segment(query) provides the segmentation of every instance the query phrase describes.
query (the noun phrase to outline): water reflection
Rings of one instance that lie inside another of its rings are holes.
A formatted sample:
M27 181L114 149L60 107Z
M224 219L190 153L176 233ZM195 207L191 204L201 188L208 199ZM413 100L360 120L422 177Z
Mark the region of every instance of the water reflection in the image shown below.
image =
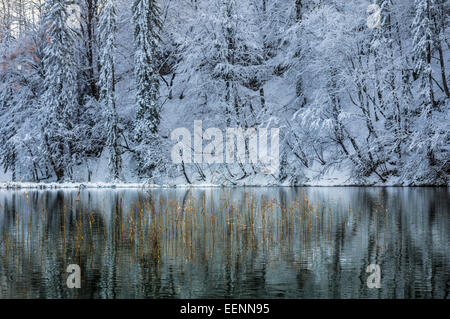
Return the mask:
M448 298L450 289L449 210L449 194L447 188L289 188L249 189L236 189L154 190L148 191L126 190L35 191L0 191L0 298ZM82 270L82 290L69 290L66 285L68 264L79 264ZM366 267L371 264L379 264L382 270L382 289L368 289Z

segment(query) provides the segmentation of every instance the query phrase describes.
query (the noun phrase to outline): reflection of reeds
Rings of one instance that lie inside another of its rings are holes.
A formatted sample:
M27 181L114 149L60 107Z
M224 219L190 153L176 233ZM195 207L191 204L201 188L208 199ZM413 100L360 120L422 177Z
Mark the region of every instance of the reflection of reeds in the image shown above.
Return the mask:
M82 190L73 197L63 198L62 202L55 206L51 206L46 197L41 196L39 201L30 202L28 194L24 194L25 200L8 215L5 228L1 235L0 252L5 261L14 261L18 270L32 264L45 265L47 259L56 259L94 266L97 258L113 258L115 263L137 263L158 265L169 260L174 260L183 265L214 258L228 258L237 262L249 254L268 254L276 252L286 254L296 245L306 249L312 245L319 245L330 240L333 211L325 202L319 203L312 202L304 191L292 200L271 199L264 196L256 197L253 193L245 194L241 201L232 198L231 192L223 192L217 200L211 194L201 193L198 198L191 193L181 199L176 196L167 196L163 194L139 193L136 201L131 203L119 195L115 197L110 208L103 200L97 207L91 207L85 199ZM14 221L14 228L7 224L10 220Z

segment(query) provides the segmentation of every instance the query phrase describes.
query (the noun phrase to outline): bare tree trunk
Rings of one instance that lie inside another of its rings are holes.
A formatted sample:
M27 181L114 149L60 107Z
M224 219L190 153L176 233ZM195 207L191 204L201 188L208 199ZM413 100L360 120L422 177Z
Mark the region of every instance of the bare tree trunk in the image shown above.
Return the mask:
M296 10L296 18L297 22L300 22L302 19L302 13L303 15L302 8L302 1L304 0L296 0L295 4Z
M440 59L441 75L443 84L443 88L446 95L446 96L450 98L450 94L447 82L447 78L446 75L444 58L443 54L442 45L440 41L438 43L439 61Z

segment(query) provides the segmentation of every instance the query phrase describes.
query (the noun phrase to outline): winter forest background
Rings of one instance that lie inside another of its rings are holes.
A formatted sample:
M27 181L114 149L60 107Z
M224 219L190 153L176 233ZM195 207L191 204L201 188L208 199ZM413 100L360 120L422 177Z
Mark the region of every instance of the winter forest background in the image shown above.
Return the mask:
M450 132L449 53L449 22L450 0L375 0L381 9L381 27L372 29L367 26L369 0L100 0L0 0L0 161L4 169L0 175L0 181L59 182L146 182L160 184L271 185L340 185L345 184L448 185ZM170 153L174 143L170 137L172 130L181 127L193 128L194 120L203 120L204 128L251 127L280 128L280 168L277 174L264 175L256 164L173 164Z

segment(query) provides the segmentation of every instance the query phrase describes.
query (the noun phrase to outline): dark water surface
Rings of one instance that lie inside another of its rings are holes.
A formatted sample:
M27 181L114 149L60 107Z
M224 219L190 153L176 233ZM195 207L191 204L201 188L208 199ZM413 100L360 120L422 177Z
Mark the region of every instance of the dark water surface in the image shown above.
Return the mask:
M238 188L234 189L167 189L144 191L132 190L0 191L0 298L446 298L450 297L449 192L448 188ZM77 290L67 289L68 264L78 264L81 268L82 288ZM369 289L367 268L372 263L381 267L381 289Z

